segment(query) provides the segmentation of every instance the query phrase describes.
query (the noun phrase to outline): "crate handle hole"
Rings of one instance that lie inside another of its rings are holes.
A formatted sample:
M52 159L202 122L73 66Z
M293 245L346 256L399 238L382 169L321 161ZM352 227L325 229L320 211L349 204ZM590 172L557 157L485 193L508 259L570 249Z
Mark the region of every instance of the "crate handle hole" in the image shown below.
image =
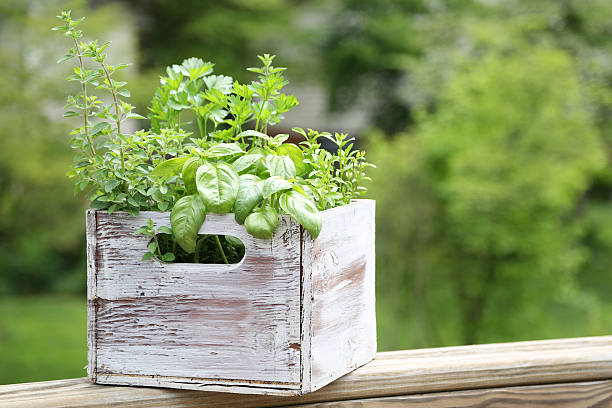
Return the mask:
M236 264L241 262L245 254L245 247L243 242L237 237L230 235L199 234L196 240L196 249L194 253L188 253L176 242L171 234L159 233L148 242L149 251L153 250L155 259L163 263L188 263L211 264Z

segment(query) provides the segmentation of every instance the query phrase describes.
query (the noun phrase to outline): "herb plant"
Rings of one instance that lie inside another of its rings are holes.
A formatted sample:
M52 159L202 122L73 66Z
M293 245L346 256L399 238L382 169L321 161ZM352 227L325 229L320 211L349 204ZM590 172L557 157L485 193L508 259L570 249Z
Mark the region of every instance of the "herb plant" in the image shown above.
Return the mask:
M149 115L152 128L129 134L121 129L126 119L145 119L132 111L134 107L125 101L130 95L125 81L114 80L113 75L127 64L111 65L106 62L108 42L100 46L96 41L85 42L79 26L83 19L73 20L69 11L57 16L63 24L53 29L63 31L73 45L60 61L75 60L74 72L67 80L81 83L81 93L69 97L64 116L82 117L82 125L73 130L71 144L77 151L69 176L75 178L75 192L86 191L93 207L111 212L122 210L134 215L143 210L171 211L171 230L155 231L151 221L136 233L152 237L149 249L143 259L156 257L163 261L202 261L202 255L216 253L227 264L229 252L233 258L245 253L240 241L227 237L197 235L207 213L233 213L237 222L256 238L270 239L277 227L279 214L290 214L316 239L322 227L320 211L348 203L366 190L360 183L367 179L366 170L373 165L366 161L364 152L354 149L353 139L346 135L293 128L305 140L296 145L287 142L288 134L269 135L269 128L283 119L283 114L298 104L296 97L282 92L287 82L283 75L285 68L273 66L274 55L258 56L262 66L247 69L257 74L257 80L242 85L228 76L213 74L214 64L198 58L190 58L167 68L153 97ZM338 147L333 154L322 148L320 139L327 139ZM194 135L185 130L192 122L197 129ZM106 93L107 99L99 98L94 92Z

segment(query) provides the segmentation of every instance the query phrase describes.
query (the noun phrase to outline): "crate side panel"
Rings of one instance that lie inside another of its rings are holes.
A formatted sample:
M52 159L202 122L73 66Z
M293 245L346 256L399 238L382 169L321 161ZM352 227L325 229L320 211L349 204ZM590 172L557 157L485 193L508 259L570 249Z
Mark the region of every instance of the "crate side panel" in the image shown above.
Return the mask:
M316 390L334 380L371 360L376 352L376 330L374 281L375 271L375 202L370 200L358 200L346 206L339 207L323 212L323 229L316 240L310 239L312 256L310 266L312 270L312 342L311 346L312 364L312 390Z
M87 375L92 382L96 380L96 330L96 270L97 246L96 238L97 222L97 213L93 210L87 210L86 213L87 265L87 314L88 318L87 331L88 354Z
M100 212L98 216L97 245L97 266L96 370L100 374L149 375L160 376L258 381L285 384L300 383L300 267L299 262L300 228L288 216L281 219L276 233L271 241L252 238L245 230L234 222L232 215L209 215L200 233L214 233L234 235L244 242L247 251L241 263L232 265L164 264L155 260L140 261L148 243L147 238L132 234L151 217L157 227L170 224L168 213L141 213L137 218L119 212L110 216Z

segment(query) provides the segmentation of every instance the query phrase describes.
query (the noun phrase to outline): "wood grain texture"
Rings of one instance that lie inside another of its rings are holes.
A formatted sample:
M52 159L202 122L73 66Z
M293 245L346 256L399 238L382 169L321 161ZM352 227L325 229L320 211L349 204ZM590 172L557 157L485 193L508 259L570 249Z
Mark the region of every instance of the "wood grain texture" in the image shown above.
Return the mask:
M248 234L243 226L237 224L232 214L208 214L199 234L224 234L241 238L246 248L244 259L235 265L170 264L155 260L141 261L150 239L133 233L151 218L157 228L170 225L169 213L143 212L135 218L125 213L88 212L88 310L89 378L100 384L152 386L226 392L284 395L296 395L317 389L371 360L376 352L374 297L374 200L355 200L349 204L322 212L323 229L316 241L289 215L280 216L278 227L272 240L259 240Z
M300 236L300 226L289 216L281 217L277 231L271 240L259 240L247 234L243 226L238 225L231 214L222 215L208 214L200 234L223 234L238 237L246 246L245 256L240 263L232 265L166 264L156 260L140 261L148 244L148 238L132 234L151 217L156 227L169 226L169 213L143 212L137 217L122 213L109 214L97 212L96 248L94 290L89 298L91 311L95 311L93 343L96 354L89 360L96 370L90 376L100 383L144 385L217 390L225 384L232 392L260 392L277 391L281 394L295 394L300 388Z
M31 407L107 407L111 406L132 407L250 407L279 406L349 400L355 400L438 392L452 392L459 395L485 395L508 396L512 402L517 389L489 391L485 389L548 384L605 380L600 388L612 390L612 336L454 347L378 353L373 361L315 392L297 397L280 397L162 389L106 386L94 385L83 379L76 379L0 386L0 406L4 408ZM597 401L593 395L599 392L595 389L582 388L582 397ZM612 406L607 399L595 406L607 407ZM506 406L498 400L495 404L482 406ZM581 397L577 394L568 399L579 401ZM477 390L462 394L456 392L461 390Z
M88 301L87 308L88 323L87 328L88 359L87 372L89 378L95 382L96 378L96 351L97 347L96 342L96 301L97 297L96 288L96 264L97 242L97 212L93 210L86 210L86 228L87 250L87 297Z
M305 274L311 276L312 282L311 362L312 370L311 376L312 390L318 389L343 375L372 360L376 353L376 327L375 304L375 202L371 200L358 200L347 206L333 208L322 213L323 227L319 236L314 241L308 233L304 239L304 253L308 254L304 263Z
M293 405L302 408L358 408L362 407L375 408L402 408L406 407L447 408L489 407L520 408L526 407L537 408L576 408L599 407L603 408L612 407L612 380L605 381L571 383L548 385L541 385L474 390L376 398Z

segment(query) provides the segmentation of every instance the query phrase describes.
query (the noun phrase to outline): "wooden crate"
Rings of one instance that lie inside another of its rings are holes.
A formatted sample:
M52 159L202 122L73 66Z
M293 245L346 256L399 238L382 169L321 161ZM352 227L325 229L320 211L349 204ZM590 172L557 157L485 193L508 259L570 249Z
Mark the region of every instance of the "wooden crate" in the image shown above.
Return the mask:
M88 269L88 377L94 383L165 387L255 394L298 395L314 391L371 360L376 352L374 275L375 269L375 202L370 200L356 200L350 204L322 212L323 228L316 241L290 216L281 215L277 231L271 240L255 239L231 215L208 214L200 233L231 235L241 239L246 249L243 260L233 265L169 264L154 260L140 261L149 241L147 237L132 234L151 217L156 227L169 226L169 213L143 212L137 217L122 213L88 210L87 215Z

